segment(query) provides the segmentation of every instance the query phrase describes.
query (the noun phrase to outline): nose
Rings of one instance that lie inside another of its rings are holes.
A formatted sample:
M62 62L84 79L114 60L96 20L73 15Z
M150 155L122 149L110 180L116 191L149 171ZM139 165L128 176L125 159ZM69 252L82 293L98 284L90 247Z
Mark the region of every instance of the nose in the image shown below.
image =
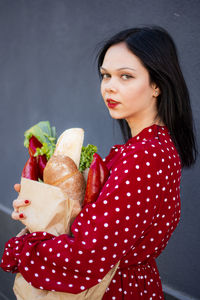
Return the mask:
M118 90L114 87L113 86L105 88L105 92L107 93L111 93L114 92L114 93Z

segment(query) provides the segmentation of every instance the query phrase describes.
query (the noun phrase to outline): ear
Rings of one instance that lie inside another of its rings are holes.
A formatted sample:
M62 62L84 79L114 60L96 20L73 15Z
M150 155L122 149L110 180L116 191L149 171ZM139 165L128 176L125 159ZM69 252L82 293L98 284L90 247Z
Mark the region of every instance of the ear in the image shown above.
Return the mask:
M151 87L152 85L153 97L158 97L161 93L160 89L156 83L152 83Z

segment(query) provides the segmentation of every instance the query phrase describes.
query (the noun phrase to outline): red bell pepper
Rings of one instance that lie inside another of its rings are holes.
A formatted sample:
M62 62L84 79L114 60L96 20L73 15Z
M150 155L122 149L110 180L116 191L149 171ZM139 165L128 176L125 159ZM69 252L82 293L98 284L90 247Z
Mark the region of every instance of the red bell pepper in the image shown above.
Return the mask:
M29 148L28 146L29 154L30 156L34 156L35 152L36 152L37 148L41 148L42 146L42 142L41 144L35 136L32 136L29 140Z
M109 171L105 164L100 156L97 153L94 155L98 157L98 161L100 176L100 180L101 188L102 188L106 181L109 175Z
M24 177L28 179L35 180L37 181L38 180L39 172L38 167L37 160L34 156L30 156L30 157L26 163L23 169L22 173L22 177Z
M39 179L43 180L43 171L46 165L47 161L52 155L54 151L56 144L56 131L55 127L51 127L49 121L41 121L24 132L25 137L24 142L24 146L28 149L30 158L25 165L22 174L23 177L29 178L37 181ZM33 169L33 168L35 168L35 173Z
M36 158L38 158L38 163L39 177L42 181L43 179L43 172L45 167L47 163L47 160L46 155L40 155Z
M85 195L83 203L83 207L84 206L89 203L92 203L96 201L101 190L107 179L109 175L109 171L100 156L96 153L93 156L93 160L91 164L89 169L87 182Z
M34 136L32 136L29 140L29 148L28 146L29 154L30 156L34 156L35 152L36 152L37 148L41 148L42 147L42 143ZM35 158L37 159L38 169L38 174L40 179L43 180L43 172L45 167L47 163L46 155L39 155Z

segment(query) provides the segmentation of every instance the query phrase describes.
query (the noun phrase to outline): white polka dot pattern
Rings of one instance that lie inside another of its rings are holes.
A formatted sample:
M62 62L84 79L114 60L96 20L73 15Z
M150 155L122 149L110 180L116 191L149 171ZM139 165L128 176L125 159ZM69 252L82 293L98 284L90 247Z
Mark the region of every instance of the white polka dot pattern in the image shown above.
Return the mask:
M48 234L36 233L28 235L28 239L23 241L24 245L21 250L19 257L21 261L18 265L18 269L27 281L35 287L58 291L78 293L98 283L115 264L120 260L120 265L102 300L119 299L164 299L159 275L156 264L155 259L164 249L172 233L175 229L180 219L180 186L181 172L180 159L168 132L167 127L153 125L146 128L138 135L130 140L124 145L117 145L113 147L104 161L110 171L110 175L100 194L96 203L85 206L71 227L73 238L66 235L54 237ZM20 241L20 238L14 238Z

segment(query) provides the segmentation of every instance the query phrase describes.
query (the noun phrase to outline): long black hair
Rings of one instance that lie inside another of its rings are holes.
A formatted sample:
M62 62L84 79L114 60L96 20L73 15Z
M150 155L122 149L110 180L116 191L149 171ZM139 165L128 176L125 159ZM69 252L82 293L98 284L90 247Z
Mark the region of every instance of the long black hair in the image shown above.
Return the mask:
M190 101L189 94L179 63L176 47L172 38L166 30L158 26L147 26L149 27L131 28L121 31L106 41L104 43L97 55L99 77L101 77L100 69L107 51L111 46L122 42L126 43L129 50L140 59L141 62L147 70L149 74L151 83L155 83L159 87L161 92L157 99L157 115L164 123L167 127L174 143L180 156L182 167L189 167L195 163L198 153L196 139L194 134L195 130ZM122 119L118 120L125 142L131 137L131 131L126 120Z

